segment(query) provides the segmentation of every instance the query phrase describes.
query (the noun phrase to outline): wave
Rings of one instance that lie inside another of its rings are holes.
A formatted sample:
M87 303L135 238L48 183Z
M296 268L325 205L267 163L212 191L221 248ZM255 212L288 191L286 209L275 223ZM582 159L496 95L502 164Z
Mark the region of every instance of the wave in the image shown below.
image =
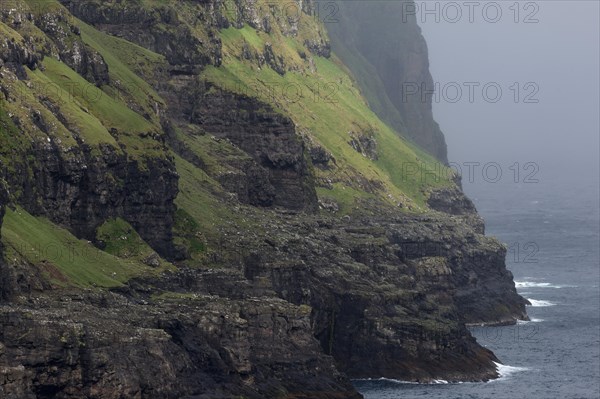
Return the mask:
M497 381L506 379L512 375L516 373L517 373L529 370L529 368L525 367L518 367L506 365L494 362L496 366L497 372L499 373L500 377Z
M408 381L386 378L383 377L379 378L372 378L356 379L353 381L379 381L388 382L396 384L400 384L423 385L433 385L446 384L450 384L450 382L446 380L438 379L434 380L430 382L422 382ZM461 383L463 382L458 382Z
M515 281L515 284L516 288L558 288L556 289L563 288L576 288L576 286L570 285L554 285L550 283L542 282L520 281Z
M517 324L521 325L522 324L535 323L539 322L543 322L545 320L543 319L532 318L528 321L522 320L517 320Z
M551 301L539 300L529 298L525 298L532 304L528 306L535 307L545 307L554 306L557 304L552 302Z
M379 381L392 383L397 384L424 385L440 385L451 384L449 381L441 379L437 379L430 382L426 382L424 383L420 382L408 381L393 379L381 377L382 378L371 378L355 379L352 381L362 382ZM489 382L500 381L506 379L510 376L516 373L524 371L531 370L526 367L518 367L506 365L494 362L497 371L499 375L498 379L487 381ZM543 321L540 319L532 319L531 323L532 322ZM462 384L466 382L462 382L451 383L454 384Z

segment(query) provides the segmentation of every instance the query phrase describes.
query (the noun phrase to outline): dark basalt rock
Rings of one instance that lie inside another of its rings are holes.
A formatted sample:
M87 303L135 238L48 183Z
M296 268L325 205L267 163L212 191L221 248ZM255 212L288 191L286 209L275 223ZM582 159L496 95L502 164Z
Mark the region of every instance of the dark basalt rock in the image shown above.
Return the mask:
M9 197L8 191L6 185L4 181L0 179L0 230L1 232L2 222L5 212L5 208L8 203Z
M450 187L433 190L430 194L427 203L430 208L442 212L452 215L460 216L464 221L475 229L479 234L485 234L485 227L483 219L478 213L473 203L458 186L456 187ZM460 184L460 180L456 183Z
M276 56L270 43L265 43L264 50L263 54L266 64L270 66L277 73L282 76L286 74L286 68L284 59L280 56Z
M77 27L71 24L72 21L65 14L58 12L44 12L35 22L36 26L42 30L57 48L60 59L87 80L95 85L100 86L110 83L108 66L101 55L83 42Z
M167 299L135 304L119 294L79 293L33 297L31 302L0 308L0 394L7 399L141 398L165 399L176 398L226 398L243 397L257 399L268 397L331 399L337 398L360 399L348 380L336 371L331 358L320 353L318 343L311 335L309 311L276 298L238 301L212 296Z
M365 133L360 133L350 132L350 139L349 143L353 149L362 155L372 160L378 160L378 144L373 134Z
M4 246L0 240L0 306L13 299L17 295L30 293L33 290L40 290L49 289L50 285L45 280L40 270L36 268L32 268L28 263L16 260L9 262L5 259ZM3 220L6 209L9 203L9 194L7 184L0 178L0 239ZM0 342L0 359L2 358L2 345ZM2 385L2 376L0 376L0 388ZM0 360L0 370L2 365ZM20 369L16 371L25 371ZM1 387L0 393L3 393ZM1 337L2 331L0 332Z
M218 177L219 182L225 190L236 194L237 198L241 203L264 207L269 207L273 205L276 197L276 188L271 184L268 171L253 161L248 161L236 172L229 172L222 174Z
M309 148L309 152L311 160L314 166L321 168L326 169L331 166L330 162L333 163L335 161L332 155L321 146L313 146Z
M248 171L248 181L244 183L238 180L239 185L238 194L240 198L248 198L250 204L261 206L278 206L295 210L314 212L317 208L317 198L310 171L306 162L304 141L296 131L296 127L291 119L273 110L269 105L249 96L236 94L214 87L206 82L198 85L177 84L182 90L177 96L170 95L170 114L174 120L193 123L209 134L228 140L249 155L264 172L252 167ZM237 180L233 175L221 179L227 187L232 187L230 179ZM253 180L253 176L260 177Z
M504 267L502 247L497 241L480 236L462 223L445 217L433 218L412 218L388 216L387 221L373 218L342 222L329 221L326 229L308 222L285 230L299 232L303 238L277 237L274 250L264 246L260 251L261 261L251 264L253 281L259 281L261 276L271 279L275 292L293 303L306 303L313 307L314 330L325 352L333 355L338 366L352 377L361 378L385 377L406 380L429 381L433 379L461 380L494 378L496 374L492 361L497 361L492 353L478 346L465 329L462 322L484 321L492 323L515 322L517 318L526 318L524 302L516 292L512 278ZM466 282L474 276L477 281Z
M39 52L38 52L34 44L22 42L18 42L13 39L5 38L0 39L0 67L5 65L15 72L19 79L26 79L27 76L23 66L26 66L32 70L37 69L38 66L43 59L43 55Z
M517 293L511 276L504 266L504 247L494 239L479 234L460 219L441 214L425 216L402 216L380 209L377 216L356 217L341 220L334 217L281 215L270 213L268 218L244 208L245 218L260 218L260 229L237 234L225 228L223 232L229 239L223 243L222 254L238 254L222 260L226 267L207 271L188 269L161 279L140 281L131 284L130 296L140 295L151 287L223 296L235 294L236 299L277 296L297 305L310 305L313 334L319 340L323 352L333 356L339 369L356 378L390 378L425 382L440 379L459 381L487 380L498 376L493 361L498 361L492 353L478 345L466 329L464 323L503 324L526 318L525 301Z
M97 227L110 218L121 217L131 223L143 239L162 255L168 258L175 256L172 244L172 227L175 208L173 203L178 191L178 177L172 160L167 158L150 160L144 165L128 160L126 155L110 145L99 145L99 154L84 144L64 152L56 142L34 142L30 150L22 157L23 161L19 168L32 173L6 176L9 185L21 193L18 199L20 204L31 213L46 216L55 222L68 228L78 237L95 240Z
M305 45L313 54L327 58L331 57L331 46L329 42L321 39L322 40L315 39L305 40Z
M221 44L220 39L214 30L222 24L222 15L215 15L214 10L220 8L214 5L211 9L208 4L200 4L198 11L197 20L201 21L203 29L206 29L206 40L199 40L192 33L189 26L179 20L179 16L175 10L168 5L151 9L146 8L141 4L130 2L119 4L107 4L103 2L62 0L61 2L75 16L109 33L127 40L165 56L171 65L192 65L200 67L208 65L221 65ZM211 0L204 3L215 3Z
M428 206L436 210L450 214L455 215L475 214L477 211L472 201L460 190L456 187L449 187L432 191L427 202Z
M108 67L102 56L82 41L78 28L71 23L72 21L66 12L59 11L58 7L48 4L47 9L42 5L33 7L40 15L36 15L19 8L15 8L9 11L3 6L0 18L5 22L13 21L13 26L20 27L23 21L29 21L46 34L43 39L28 37L22 42L18 42L14 39L4 39L4 43L0 44L0 58L4 63L12 65L19 78L25 79L26 75L21 66L26 66L31 70L37 69L44 57L50 55L57 56L66 64L90 82L98 86L109 83Z

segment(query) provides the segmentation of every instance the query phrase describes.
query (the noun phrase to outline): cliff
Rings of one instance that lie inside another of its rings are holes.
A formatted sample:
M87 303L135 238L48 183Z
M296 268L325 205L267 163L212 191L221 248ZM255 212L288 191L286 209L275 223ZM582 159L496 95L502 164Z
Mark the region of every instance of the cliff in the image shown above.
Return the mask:
M318 19L318 3L298 0L285 9L265 0L149 2L56 1L36 2L14 0L0 9L0 217L1 225L0 290L0 391L5 398L360 398L349 378L387 377L421 382L441 378L460 382L496 378L495 355L476 343L465 323L510 323L526 318L524 298L519 297L504 263L505 247L484 234L483 223L447 168L393 129L362 94L369 85L333 51L326 26ZM427 78L426 55L417 71Z
M445 139L432 114L432 103L434 83L429 71L428 48L416 20L416 13L411 11L412 0L399 1L336 1L336 13L329 18L327 25L331 35L332 49L352 71L369 104L382 120L389 124L405 137L409 139L444 163L448 163Z

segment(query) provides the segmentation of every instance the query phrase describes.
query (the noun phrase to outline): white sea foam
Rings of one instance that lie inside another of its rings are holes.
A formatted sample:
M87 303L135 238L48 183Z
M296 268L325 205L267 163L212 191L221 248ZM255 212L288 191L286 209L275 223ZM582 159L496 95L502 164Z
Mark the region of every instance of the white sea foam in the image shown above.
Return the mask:
M542 287L548 287L553 288L556 286L553 286L549 283L542 283L527 281L515 281L515 285L517 288L521 288Z
M382 377L378 378L367 378L355 379L355 381L382 381L400 384L419 384L416 382L399 380L395 379L391 379Z
M512 375L520 372L529 370L529 368L523 367L516 367L502 364L494 362L496 366L497 370L501 377L497 380L501 380L509 378Z
M430 382L422 383L411 381L406 381L402 380L392 379L382 377L380 378L374 378L358 379L354 381L382 381L389 382L397 384L426 385L449 384L449 381L440 379L438 380L434 380Z
M521 281L515 281L515 284L516 288L570 288L574 288L577 286L567 285L555 285L550 283L544 282Z
M533 318L528 321L521 320L517 320L517 324L521 325L522 324L535 323L539 322L543 322L545 320L541 319Z
M540 300L533 299L529 298L525 298L532 304L528 306L535 307L544 307L555 306L556 304L550 301Z

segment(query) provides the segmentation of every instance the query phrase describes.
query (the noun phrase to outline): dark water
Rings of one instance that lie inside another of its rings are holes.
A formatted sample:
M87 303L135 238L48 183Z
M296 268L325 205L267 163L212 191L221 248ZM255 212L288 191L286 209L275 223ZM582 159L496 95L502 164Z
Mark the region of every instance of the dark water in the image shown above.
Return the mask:
M478 180L464 187L486 220L488 234L496 236L510 247L507 257L507 266L515 276L519 292L538 306L528 307L528 312L533 321L509 327L478 328L471 330L481 344L491 349L506 366L499 368L503 378L487 383L439 384L422 385L387 381L356 381L356 387L368 399L423 398L493 398L497 399L532 398L538 399L557 398L600 398L600 317L599 204L597 171L586 171L574 174L548 173L539 177L539 183L515 183L511 180L493 184Z

